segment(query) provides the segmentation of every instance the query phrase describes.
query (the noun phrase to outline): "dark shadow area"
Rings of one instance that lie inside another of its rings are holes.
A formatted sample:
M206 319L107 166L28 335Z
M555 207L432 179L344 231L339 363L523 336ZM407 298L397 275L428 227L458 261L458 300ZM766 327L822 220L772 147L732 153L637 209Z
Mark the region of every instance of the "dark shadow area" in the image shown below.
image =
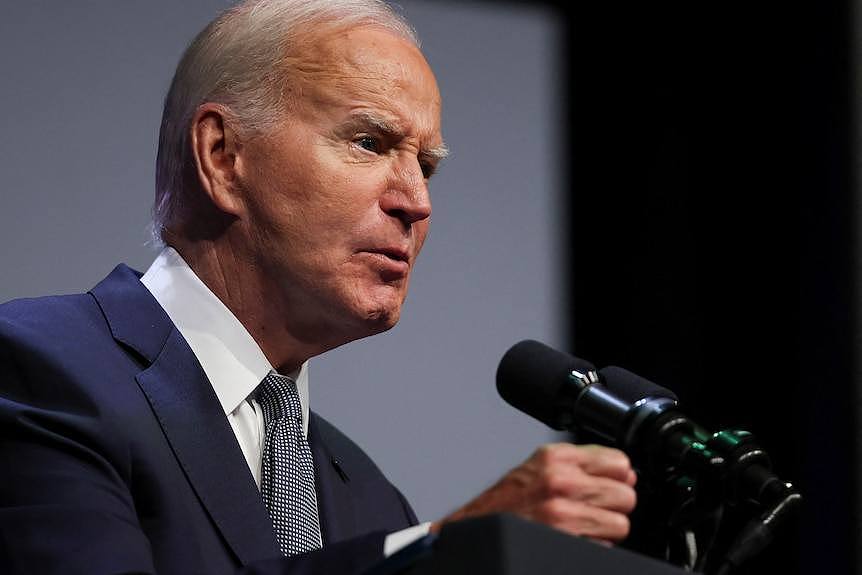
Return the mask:
M777 475L796 484L806 499L798 525L741 572L778 574L857 573L856 378L857 253L853 81L853 10L851 2L670 2L542 2L566 21L567 41L563 63L566 135L560 145L571 190L562 216L569 252L568 269L570 351L600 366L621 365L676 391L688 416L712 430L733 428L751 430L770 455ZM535 2L492 2L505 7Z
M561 144L569 150L571 191L569 217L572 351L598 365L621 365L676 391L688 414L707 428L740 428L752 431L772 457L778 476L794 482L807 498L799 527L746 570L751 573L854 573L855 518L854 348L857 289L853 270L856 264L852 133L854 118L851 96L851 8L849 2L759 3L580 3L561 11L568 19L569 139Z

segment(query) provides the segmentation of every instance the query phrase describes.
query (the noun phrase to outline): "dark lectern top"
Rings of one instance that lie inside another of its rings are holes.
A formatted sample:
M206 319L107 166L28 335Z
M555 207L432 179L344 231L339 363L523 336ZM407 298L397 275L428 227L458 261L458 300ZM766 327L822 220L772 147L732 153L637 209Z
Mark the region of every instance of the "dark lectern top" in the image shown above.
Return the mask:
M406 575L680 575L687 572L660 561L619 548L608 548L583 538L570 536L554 529L509 515L493 515L449 524L444 527L427 557L404 571Z

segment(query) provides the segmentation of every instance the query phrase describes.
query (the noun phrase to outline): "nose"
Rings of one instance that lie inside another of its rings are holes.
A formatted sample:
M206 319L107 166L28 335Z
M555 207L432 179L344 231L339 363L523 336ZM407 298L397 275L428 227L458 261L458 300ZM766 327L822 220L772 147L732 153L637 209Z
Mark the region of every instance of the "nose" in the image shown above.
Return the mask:
M395 176L380 200L380 205L384 212L393 217L397 218L407 227L415 223L429 218L431 214L431 203L427 184L416 161L416 167L403 167L397 170Z

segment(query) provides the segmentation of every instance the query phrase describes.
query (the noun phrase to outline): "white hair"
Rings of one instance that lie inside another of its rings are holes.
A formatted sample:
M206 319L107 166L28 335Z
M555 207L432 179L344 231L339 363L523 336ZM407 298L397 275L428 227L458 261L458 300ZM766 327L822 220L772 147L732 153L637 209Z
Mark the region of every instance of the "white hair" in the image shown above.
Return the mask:
M160 132L156 168L156 190L153 211L153 238L160 244L166 227L174 223L185 197L196 190L195 166L190 143L190 123L198 107L207 101L224 105L235 120L240 137L263 133L276 126L285 111L284 98L288 82L286 60L301 41L320 31L364 25L381 27L419 46L419 42L412 27L383 0L247 0L227 10L200 32L186 50L178 65L165 102Z

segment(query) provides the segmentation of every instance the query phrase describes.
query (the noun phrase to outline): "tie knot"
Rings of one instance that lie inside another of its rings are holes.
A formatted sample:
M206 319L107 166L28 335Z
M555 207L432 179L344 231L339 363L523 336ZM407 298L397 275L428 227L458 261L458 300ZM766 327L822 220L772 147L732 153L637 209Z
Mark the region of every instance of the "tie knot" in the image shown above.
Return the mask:
M257 400L263 411L265 426L272 421L287 417L293 418L301 424L302 418L302 410L298 391L296 383L292 378L278 374L273 371L266 376L258 388L257 395Z

